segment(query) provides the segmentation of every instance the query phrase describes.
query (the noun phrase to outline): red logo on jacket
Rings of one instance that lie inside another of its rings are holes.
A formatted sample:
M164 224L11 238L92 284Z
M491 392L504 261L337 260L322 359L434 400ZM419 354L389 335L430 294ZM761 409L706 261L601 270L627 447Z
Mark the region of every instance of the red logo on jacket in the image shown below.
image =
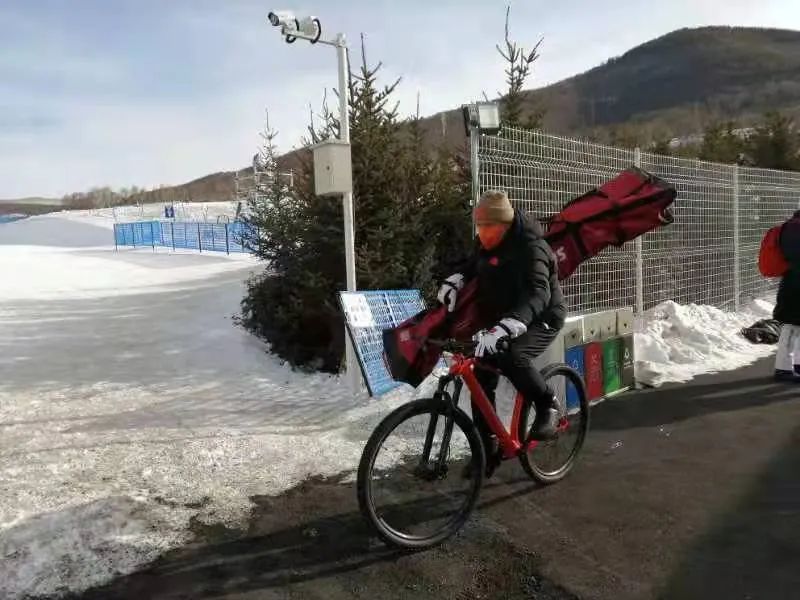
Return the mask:
M497 256L492 256L488 261L488 263L492 266L498 266L499 262L499 260Z

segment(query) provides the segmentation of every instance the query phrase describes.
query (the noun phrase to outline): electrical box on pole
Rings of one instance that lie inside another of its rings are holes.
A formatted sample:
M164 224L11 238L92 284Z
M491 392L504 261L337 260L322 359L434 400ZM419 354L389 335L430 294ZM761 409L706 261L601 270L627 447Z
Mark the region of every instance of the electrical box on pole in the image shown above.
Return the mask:
M352 192L352 180L351 149L350 144L336 139L324 141L313 146L314 177L315 185L315 194L321 196L340 195Z

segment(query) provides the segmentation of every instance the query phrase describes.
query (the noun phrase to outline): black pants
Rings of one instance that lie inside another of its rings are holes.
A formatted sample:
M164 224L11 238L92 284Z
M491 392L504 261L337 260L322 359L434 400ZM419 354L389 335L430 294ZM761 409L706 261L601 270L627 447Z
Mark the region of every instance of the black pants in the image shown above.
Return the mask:
M511 341L509 351L480 360L497 368L528 401L534 403L538 415L551 406L552 390L548 390L546 384L539 371L534 364L534 360L543 353L557 336L560 330L532 324L525 334ZM495 393L499 380L499 375L493 372L475 367L475 374L492 405L496 406ZM488 444L492 433L478 408L473 404L473 419L489 453L492 449Z

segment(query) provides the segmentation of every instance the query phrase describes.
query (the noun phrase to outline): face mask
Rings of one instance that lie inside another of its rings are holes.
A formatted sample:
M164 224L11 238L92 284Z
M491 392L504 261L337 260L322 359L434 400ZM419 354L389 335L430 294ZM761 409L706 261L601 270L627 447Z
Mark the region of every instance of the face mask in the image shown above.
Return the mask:
M482 247L487 250L493 249L499 245L509 228L509 226L504 224L491 224L487 225L478 225L478 236Z

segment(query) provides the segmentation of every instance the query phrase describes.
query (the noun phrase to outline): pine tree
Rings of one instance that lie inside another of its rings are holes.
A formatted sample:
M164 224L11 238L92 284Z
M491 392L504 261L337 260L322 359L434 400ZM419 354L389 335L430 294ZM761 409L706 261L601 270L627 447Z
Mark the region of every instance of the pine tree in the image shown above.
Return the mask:
M613 146L622 147L631 149L642 145L642 140L643 136L641 130L634 125L627 123L611 126L608 132L609 144Z
M666 156L670 156L672 153L672 149L670 145L670 140L662 137L655 140L652 144L650 151L656 154Z
M747 144L752 159L756 166L768 168L791 170L800 169L800 136L792 119L777 112L770 112L765 115L764 120L750 137Z
M296 365L334 371L338 370L343 346L342 327L334 328L339 312L331 290L344 289L344 258L341 242L343 229L342 225L341 202L331 198L316 198L313 193L313 166L309 157L304 158L291 188L280 174L274 142L276 133L267 126L262 134L262 145L259 155L259 170L264 176L248 201L249 214L246 218L245 245L267 264L265 270L248 281L246 295L242 302L241 324L269 342L274 353Z
M359 284L369 288L382 281L388 286L397 286L408 280L407 273L408 265L404 259L401 233L413 224L407 222L408 208L402 201L401 191L405 174L400 167L403 163L403 146L397 116L397 106L388 103L400 80L381 87L378 83L378 74L382 66L380 62L374 67L368 66L364 41L362 35L361 64L358 72L352 74L350 82L350 125L353 165L353 183L357 254L357 271Z
M270 127L268 114L264 128L260 135L262 142L253 165L253 186L249 193L247 201L247 212L244 218L245 227L242 241L246 248L262 260L269 261L280 267L293 252L294 240L297 236L295 229L300 222L301 207L279 171L275 141L278 133Z
M712 123L705 129L702 142L699 151L699 158L703 160L733 164L737 163L745 149L745 141L735 133L736 125L733 121Z
M418 288L431 293L435 274L443 270L438 264L450 248L468 242L470 235L464 172L448 155L432 156L425 151L420 128L416 122L400 123L391 97L399 81L385 87L378 84L380 65L369 67L362 41L362 60L358 73L351 73L349 114L351 126L357 274L359 289ZM330 371L339 370L344 347L343 322L336 294L345 287L345 270L341 198L317 198L313 193L313 165L307 152L290 190L277 178L261 192L262 199L254 204L248 223L256 234L249 243L268 264L264 272L248 282L248 292L242 303L241 324L270 342L272 351L292 363ZM323 104L321 127L309 126L310 142L322 139L338 129L338 121ZM265 136L265 168L278 169L272 135Z
M470 205L471 183L468 159L464 154L451 154L445 146L437 150L432 169L430 196L426 204L426 209L424 218L427 229L427 235L435 240L434 266L432 284L451 274L456 266L471 250L473 241L471 209ZM433 294L436 288L430 287L429 296Z
M451 274L454 263L463 258L471 245L471 213L469 203L471 184L467 159L463 154L454 154L445 145L430 150L425 141L420 122L418 105L416 114L407 124L406 148L403 154L406 158L402 168L406 174L404 191L406 211L406 222L410 223L406 255L412 268L410 276L414 286L421 289L429 299L433 298L437 282Z
M506 10L505 29L505 50L499 44L495 47L507 64L506 71L507 90L502 100L501 106L502 110L501 116L504 126L532 129L541 127L543 112L537 108L525 111L525 97L523 93L524 86L531 72L532 64L539 58L538 51L543 39L538 41L531 51L527 51L516 42L510 39L509 30L510 4Z

